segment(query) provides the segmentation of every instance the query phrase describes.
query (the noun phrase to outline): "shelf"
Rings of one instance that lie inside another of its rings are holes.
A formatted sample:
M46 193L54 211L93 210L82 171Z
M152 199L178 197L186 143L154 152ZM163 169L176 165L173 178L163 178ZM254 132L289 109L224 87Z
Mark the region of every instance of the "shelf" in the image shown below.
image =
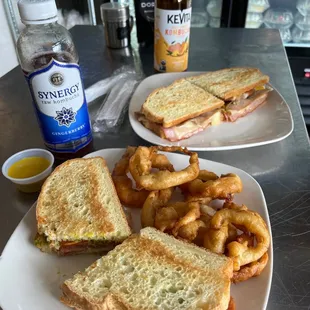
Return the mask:
M310 43L306 44L302 43L284 43L284 46L287 47L295 47L308 48L310 47Z

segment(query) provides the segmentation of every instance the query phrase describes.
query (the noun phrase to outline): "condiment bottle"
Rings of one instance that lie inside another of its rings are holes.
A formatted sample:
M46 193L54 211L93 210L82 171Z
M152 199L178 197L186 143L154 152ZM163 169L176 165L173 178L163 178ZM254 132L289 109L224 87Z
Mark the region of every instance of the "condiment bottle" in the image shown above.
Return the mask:
M17 42L17 50L19 61L29 86L37 117L46 146L54 155L56 159L65 160L71 158L83 156L92 150L92 135L85 95L78 62L79 58L70 34L67 29L57 23L57 8L54 0L22 0L17 3L22 22L26 25Z
M154 53L154 69L160 72L181 72L187 70L188 64L189 39L190 35L191 11L191 0L157 0L155 4Z

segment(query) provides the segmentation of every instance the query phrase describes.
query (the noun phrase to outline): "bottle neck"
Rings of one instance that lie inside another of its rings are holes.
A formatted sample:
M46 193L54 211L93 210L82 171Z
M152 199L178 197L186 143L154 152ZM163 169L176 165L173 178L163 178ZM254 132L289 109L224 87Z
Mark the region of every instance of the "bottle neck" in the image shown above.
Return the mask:
M25 24L26 28L31 29L36 29L44 27L47 28L51 28L59 25L57 21L51 21L53 22L46 21L46 23L42 22L42 23L29 24Z

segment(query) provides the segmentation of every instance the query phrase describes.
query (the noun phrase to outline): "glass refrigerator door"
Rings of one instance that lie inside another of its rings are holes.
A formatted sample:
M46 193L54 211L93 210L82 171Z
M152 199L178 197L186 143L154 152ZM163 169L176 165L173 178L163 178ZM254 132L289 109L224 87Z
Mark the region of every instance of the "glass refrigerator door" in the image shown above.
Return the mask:
M279 29L284 45L290 47L310 47L310 0L248 0L248 6L245 27L248 28L274 28Z
M222 25L221 24L222 0L193 0L192 3L192 14L191 27L197 28L200 27L205 27L218 28Z

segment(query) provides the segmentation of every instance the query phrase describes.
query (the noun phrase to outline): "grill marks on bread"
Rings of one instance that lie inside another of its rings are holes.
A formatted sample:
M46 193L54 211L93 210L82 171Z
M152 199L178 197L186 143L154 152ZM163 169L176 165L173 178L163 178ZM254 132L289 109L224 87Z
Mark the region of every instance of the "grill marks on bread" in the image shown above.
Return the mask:
M176 239L152 228L141 229L140 235L134 235L130 237L105 256L98 260L83 272L76 274L73 278L66 281L63 286L64 296L61 300L69 306L78 309L86 309L90 310L101 309L116 309L167 310L171 309L186 310L192 309L227 310L230 298L230 277L222 271L229 265L232 274L232 261L224 256L224 260L218 255ZM213 270L209 265L215 265Z
M241 68L236 67L234 68L225 69L187 78L186 80L201 88L219 98L226 101L234 98L239 96L248 91L253 89L257 86L263 85L269 82L269 77L263 74L259 69L255 68L239 67Z
M57 168L46 181L42 189L38 200L36 213L38 225L38 232L45 235L49 241L55 242L87 240L97 240L122 241L129 236L131 232L117 195L108 169L105 160L99 156L95 158L69 160Z
M222 106L224 102L216 97L184 79L181 79L176 81L167 87L157 89L149 95L142 107L142 112L150 121L162 124L163 127L168 128L179 124L187 120L213 110Z

